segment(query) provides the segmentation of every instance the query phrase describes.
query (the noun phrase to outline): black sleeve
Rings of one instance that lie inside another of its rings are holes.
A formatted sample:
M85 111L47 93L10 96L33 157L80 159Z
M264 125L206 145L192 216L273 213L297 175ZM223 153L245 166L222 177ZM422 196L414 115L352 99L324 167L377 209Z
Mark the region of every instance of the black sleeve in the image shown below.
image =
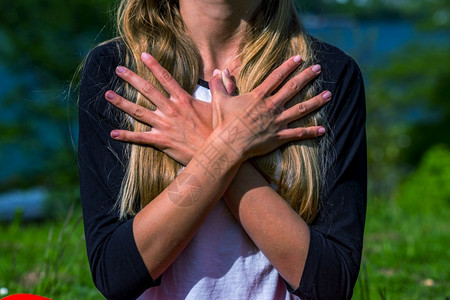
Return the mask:
M118 118L113 116L104 97L105 92L109 89L113 89L118 80L113 69L119 64L119 43L112 42L96 48L89 55L83 68L79 96L79 144L78 149L80 186L87 252L94 283L103 295L109 299L135 299L148 288L153 285L157 284L150 276L136 246L132 229L133 219L120 221L114 207L124 173L124 145L110 138L110 131L119 128Z
M332 92L334 98L323 108L328 122L328 131L331 141L331 146L324 153L328 161L325 187L318 216L310 228L311 239L306 263L299 288L293 292L304 300L311 299L351 299L354 286L359 273L363 242L363 235L366 209L367 189L367 168L365 122L365 97L363 80L359 68L353 59L343 52L336 48L317 41L315 45L319 62L322 66L321 82L323 90L327 89Z

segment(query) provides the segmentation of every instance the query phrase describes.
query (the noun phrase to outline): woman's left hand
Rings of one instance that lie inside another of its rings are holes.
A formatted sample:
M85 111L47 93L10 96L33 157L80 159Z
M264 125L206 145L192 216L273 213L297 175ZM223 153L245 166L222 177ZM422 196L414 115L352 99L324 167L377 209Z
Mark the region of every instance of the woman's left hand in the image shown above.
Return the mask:
M129 83L156 106L156 110L152 111L125 99L112 91L106 91L105 98L111 103L138 121L151 126L151 130L147 132L136 132L124 130L115 130L111 132L111 137L117 140L156 147L183 165L187 164L202 145L212 131L211 118L211 105L207 103L194 98L181 87L168 71L163 68L153 57L145 53L142 56L142 60L169 94L170 100L150 83L124 67L119 66L116 70L117 75Z

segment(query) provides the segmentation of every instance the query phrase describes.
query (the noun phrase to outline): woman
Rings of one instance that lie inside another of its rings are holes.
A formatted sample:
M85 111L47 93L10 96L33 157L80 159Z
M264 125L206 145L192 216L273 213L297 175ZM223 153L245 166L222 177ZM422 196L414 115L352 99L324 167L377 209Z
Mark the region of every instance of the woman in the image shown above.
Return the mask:
M80 129L79 148L80 184L88 254L94 281L101 292L109 299L298 299L333 299L350 298L358 274L361 255L366 200L365 119L364 92L360 72L354 61L340 50L308 37L298 21L291 1L183 0L123 0L119 10L120 37L94 49L88 57L83 71L80 94Z

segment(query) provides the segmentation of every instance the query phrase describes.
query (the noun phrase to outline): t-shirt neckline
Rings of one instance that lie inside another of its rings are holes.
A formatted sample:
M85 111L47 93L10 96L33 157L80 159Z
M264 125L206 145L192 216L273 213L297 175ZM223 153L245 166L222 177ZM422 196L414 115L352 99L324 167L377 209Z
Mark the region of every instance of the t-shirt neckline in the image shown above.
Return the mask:
M202 79L198 79L198 85L199 85L205 88L209 89L209 82L206 81Z

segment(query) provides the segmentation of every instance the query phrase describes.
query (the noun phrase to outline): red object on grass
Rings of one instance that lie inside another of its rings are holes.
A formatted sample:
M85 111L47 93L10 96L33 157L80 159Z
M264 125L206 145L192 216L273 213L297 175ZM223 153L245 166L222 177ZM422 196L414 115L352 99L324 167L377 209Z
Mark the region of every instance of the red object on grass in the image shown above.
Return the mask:
M0 300L50 300L52 299L36 295L30 294L14 294L16 295L12 295L5 297L1 299Z

